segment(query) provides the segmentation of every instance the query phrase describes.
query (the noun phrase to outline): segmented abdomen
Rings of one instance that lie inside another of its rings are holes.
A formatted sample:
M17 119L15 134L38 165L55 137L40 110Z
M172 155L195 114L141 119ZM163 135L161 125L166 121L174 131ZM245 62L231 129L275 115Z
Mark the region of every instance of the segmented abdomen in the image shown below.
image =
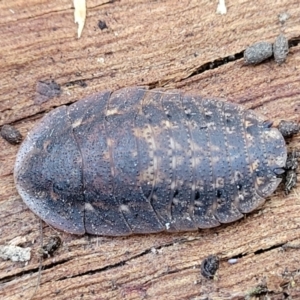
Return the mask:
M146 90L138 87L123 89L113 93L103 92L81 100L67 107L63 106L52 111L30 132L20 148L15 165L15 184L23 199L32 210L49 224L65 231L78 234L88 233L103 235L125 235L133 233L146 233L164 231L181 231L213 227L236 220L257 207L264 202L264 198L272 193L280 182L273 169L285 167L286 157L285 140L276 128L270 128L270 124L250 110L244 110L238 105L213 99L206 99L177 91Z
M243 111L240 106L216 100L184 95L178 91L148 91L141 88L133 88L114 93L111 97L106 93L100 106L92 103L89 107L90 112L85 114L79 126L74 128L83 160L83 175L86 205L85 222L87 232L102 234L114 234L144 233L166 230L174 231L213 227L236 220L262 203L266 193L260 192L263 188L267 189L267 194L271 193L278 184L278 180L268 165L266 135L271 129L264 125L263 121L250 111Z

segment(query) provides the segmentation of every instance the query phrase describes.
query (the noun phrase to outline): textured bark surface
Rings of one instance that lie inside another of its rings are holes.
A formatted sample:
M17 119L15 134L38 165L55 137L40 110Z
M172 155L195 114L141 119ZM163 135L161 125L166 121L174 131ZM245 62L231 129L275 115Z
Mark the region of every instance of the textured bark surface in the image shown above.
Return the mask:
M226 1L228 10L226 15L216 15L217 1L176 0L154 1L87 1L88 11L86 23L81 39L77 40L77 29L73 22L73 1L65 0L57 2L25 0L5 1L0 2L0 38L1 42L0 65L0 124L14 124L24 136L43 115L54 107L73 102L82 97L104 89L116 89L131 85L148 85L152 87L181 88L185 90L197 90L200 95L221 97L253 109L273 120L275 125L282 119L300 121L300 87L299 4L297 0L275 1ZM52 257L44 259L40 285L33 299L245 299L269 297L273 299L300 298L300 187L286 197L281 186L268 200L261 209L234 223L214 229L190 233L141 235L119 238L85 236L79 237L60 232L43 223L44 243L53 235L59 235L63 244ZM7 245L17 238L19 246L31 248L32 258L27 263L0 260L0 299L30 299L38 280L40 238L39 220L23 203L14 186L12 172L18 146L12 146L0 138L0 245ZM241 54L247 46L261 40L272 42L281 31L286 35L292 46L286 62L279 66L271 59L257 66L245 66ZM215 280L204 279L200 274L200 262L211 253L220 256L220 267ZM288 142L289 149L300 148L300 135ZM286 11L291 17L283 24L279 23L278 15ZM103 30L98 27L99 20L105 21L108 28ZM237 264L227 263L230 258L237 258Z

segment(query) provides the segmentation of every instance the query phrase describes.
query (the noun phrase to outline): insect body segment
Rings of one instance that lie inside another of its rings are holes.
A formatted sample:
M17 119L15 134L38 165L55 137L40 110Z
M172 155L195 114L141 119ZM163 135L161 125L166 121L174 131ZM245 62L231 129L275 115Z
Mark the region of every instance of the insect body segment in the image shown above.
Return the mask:
M15 167L15 178L18 191L21 196L28 206L39 216L48 223L55 227L62 229L68 232L84 232L84 202L82 174L82 161L81 154L73 134L73 129L67 117L67 107L63 106L52 111L43 119L39 125L32 130L21 147L18 154Z
M263 203L265 197L272 193L280 181L275 171L285 166L287 153L284 139L277 129L267 126L263 119L237 105L213 99L204 99L198 96L185 94L177 90L166 92L135 87L123 89L113 93L103 92L79 101L68 107L57 108L43 118L40 124L34 128L20 148L15 168L15 180L18 191L30 208L45 221L53 226L71 233L80 234L87 233L113 236L164 231L183 231L213 227L237 220Z

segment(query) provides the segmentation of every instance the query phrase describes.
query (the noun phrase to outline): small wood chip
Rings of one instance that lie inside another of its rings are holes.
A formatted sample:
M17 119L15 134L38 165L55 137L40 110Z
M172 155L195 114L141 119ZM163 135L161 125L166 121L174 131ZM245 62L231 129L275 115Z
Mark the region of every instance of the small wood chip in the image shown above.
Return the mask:
M86 14L86 0L74 0L74 20L78 25L78 37L79 39L81 35L85 24Z
M27 247L28 248L23 248L18 246L8 245L0 245L0 257L5 260L10 260L14 262L22 261L21 262L29 261L31 257L31 248Z
M221 14L222 14L222 15L227 13L227 9L226 7L225 0L219 0L219 3L218 4L216 13Z

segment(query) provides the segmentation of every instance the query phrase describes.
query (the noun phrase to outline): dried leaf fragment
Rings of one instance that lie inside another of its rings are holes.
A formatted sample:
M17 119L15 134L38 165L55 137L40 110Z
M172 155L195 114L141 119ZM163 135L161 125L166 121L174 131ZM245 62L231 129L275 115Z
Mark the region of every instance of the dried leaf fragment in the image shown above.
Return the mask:
M86 0L74 0L74 20L78 25L78 37L79 39L81 35L85 24L86 14Z

